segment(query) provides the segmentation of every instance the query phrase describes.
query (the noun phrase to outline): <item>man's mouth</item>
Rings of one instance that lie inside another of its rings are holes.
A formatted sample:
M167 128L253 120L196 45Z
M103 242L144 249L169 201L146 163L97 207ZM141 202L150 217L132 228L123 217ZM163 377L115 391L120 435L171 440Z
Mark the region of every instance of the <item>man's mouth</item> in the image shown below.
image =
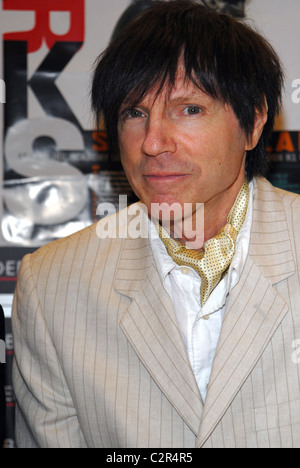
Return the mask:
M174 173L154 173L152 174L145 174L144 177L149 181L153 183L158 182L156 183L164 182L166 183L171 182L175 182L187 177L188 177L188 174Z

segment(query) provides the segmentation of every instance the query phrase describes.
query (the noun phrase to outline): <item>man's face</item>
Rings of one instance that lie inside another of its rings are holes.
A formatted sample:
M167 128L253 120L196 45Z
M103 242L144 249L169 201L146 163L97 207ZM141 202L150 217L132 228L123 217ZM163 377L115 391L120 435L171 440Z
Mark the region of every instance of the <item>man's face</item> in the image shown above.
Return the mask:
M118 131L121 159L127 177L135 193L147 207L149 214L153 203L178 203L183 207L183 203L204 203L207 209L226 204L229 194L236 196L245 178L245 151L249 149L246 136L242 130L232 108L212 98L204 93L190 81L185 81L180 69L175 84L171 92L164 88L157 97L155 90L148 93L142 101L133 107L129 100L121 106L119 117Z

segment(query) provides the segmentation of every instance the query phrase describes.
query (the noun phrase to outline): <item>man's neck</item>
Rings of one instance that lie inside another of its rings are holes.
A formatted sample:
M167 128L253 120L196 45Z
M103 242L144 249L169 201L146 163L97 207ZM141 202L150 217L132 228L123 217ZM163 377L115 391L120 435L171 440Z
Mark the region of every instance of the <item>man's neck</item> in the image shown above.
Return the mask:
M180 239L176 234L176 230L178 232L178 227L171 227L170 235L177 240L185 245L190 246L191 242L193 245L192 249L201 250L205 242L214 237L215 237L221 228L226 225L228 216L232 208L242 186L245 180L245 177L239 179L233 185L204 204L204 211L202 214L203 223L202 224L202 233L198 233L196 237L192 239L184 236L184 232L188 232L184 224L195 227L197 224L196 216L199 215L199 212L193 215L194 219L190 219L184 220L182 229L181 230L183 234Z

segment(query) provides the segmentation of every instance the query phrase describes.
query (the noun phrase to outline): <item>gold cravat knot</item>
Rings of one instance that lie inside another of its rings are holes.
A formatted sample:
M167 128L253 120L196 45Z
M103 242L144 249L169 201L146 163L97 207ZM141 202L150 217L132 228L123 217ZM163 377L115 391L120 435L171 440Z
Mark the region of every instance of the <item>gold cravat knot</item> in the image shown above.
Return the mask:
M178 265L183 265L192 267L201 277L201 286L200 293L201 305L203 306L216 286L225 275L229 267L235 252L235 243L239 232L244 222L247 212L249 196L249 190L248 183L245 181L228 216L226 225L222 227L215 237L207 241L201 250L197 250L189 249L179 242L171 238L162 227L158 224L158 231L161 239L164 243L169 254Z

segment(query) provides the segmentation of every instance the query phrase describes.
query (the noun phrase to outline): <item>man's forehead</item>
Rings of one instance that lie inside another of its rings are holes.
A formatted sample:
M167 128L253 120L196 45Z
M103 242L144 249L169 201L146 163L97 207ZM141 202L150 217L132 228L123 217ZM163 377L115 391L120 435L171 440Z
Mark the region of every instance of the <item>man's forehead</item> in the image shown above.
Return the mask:
M177 77L173 86L169 89L165 91L165 96L167 100L175 100L179 99L183 97L190 97L201 98L205 99L212 100L213 98L200 88L191 78L185 77Z

